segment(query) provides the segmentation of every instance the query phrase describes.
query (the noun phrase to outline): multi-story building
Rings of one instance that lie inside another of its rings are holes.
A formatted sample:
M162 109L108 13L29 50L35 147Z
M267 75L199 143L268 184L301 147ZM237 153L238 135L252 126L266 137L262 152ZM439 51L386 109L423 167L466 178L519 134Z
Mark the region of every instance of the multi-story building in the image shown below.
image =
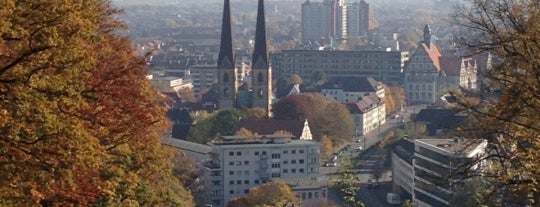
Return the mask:
M393 178L395 186L412 195L413 201L417 207L426 207L430 206L435 207L449 206L449 201L454 193L454 188L461 185L469 179L465 174L481 170L486 166L485 162L481 161L485 153L487 146L487 140L474 140L459 138L453 139L429 139L401 140L411 142L409 143L398 143L394 149L392 157ZM410 144L414 142L414 151L411 152Z
M356 2L347 4L346 6L347 16L346 14L347 20L347 33L348 37L358 37L367 35L369 28L369 4L362 0L360 2Z
M405 65L404 72L404 88L406 92L407 101L411 104L434 104L441 95L444 84L445 86L444 79L445 74L440 65L440 59L441 55L438 48L431 40L431 30L429 25L426 25L424 29L424 39L415 51L411 56L409 62Z
M322 38L327 38L329 37L334 38L336 34L336 20L337 8L338 2L334 0L325 0L322 2L312 2L308 0L302 4L301 9L302 41L316 41Z
M209 199L213 206L226 206L229 200L234 197L242 196L248 193L250 188L276 179L299 183L306 180L317 181L319 176L320 156L319 152L320 144L310 140L291 140L292 135L255 135L253 136L224 136L218 141L210 143L212 149L210 162L205 163L205 188ZM304 187L294 185L293 191L296 187L300 193L309 191L309 194L316 195L318 199L326 198L326 191L325 187L320 185L315 189L312 185Z
M392 51L388 52L384 51L335 51L305 50L285 50L271 55L273 71L273 76L277 78L282 77L289 77L293 74L298 74L305 80L312 80L315 72L323 72L328 79L336 78L351 77L371 77L386 84L401 83L401 77L402 63L406 61L404 58L408 58L407 52L402 52Z
M189 71L188 76L192 81L193 85L193 91L196 98L200 98L202 94L208 90L213 85L217 83L218 75L218 69L216 65L194 65L189 67ZM237 85L242 85L246 81L250 71L250 64L246 62L242 61L235 64L236 70L236 76Z
M384 98L385 91L382 83L379 82L370 77L361 77L359 78L351 78L344 80L332 80L323 86L321 93L325 98L332 101L336 101L344 104L351 103L355 103L363 99L361 98L367 96L373 97L374 95L380 99Z
M364 135L378 128L386 122L386 117L385 104L381 99L374 95L370 96L363 96L360 100L353 103L349 103L345 105L351 114L355 125L354 130L355 135Z
M461 57L454 55L447 55L441 57L441 66L444 70L446 75L446 80L447 88L460 87L466 89L473 90L477 90L477 83L478 65L476 61L473 57Z

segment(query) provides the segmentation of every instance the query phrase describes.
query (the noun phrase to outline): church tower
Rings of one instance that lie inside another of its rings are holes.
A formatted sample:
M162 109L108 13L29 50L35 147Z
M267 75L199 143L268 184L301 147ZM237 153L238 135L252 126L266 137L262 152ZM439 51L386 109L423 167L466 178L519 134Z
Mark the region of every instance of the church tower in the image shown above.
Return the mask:
M226 109L235 107L235 103L236 95L238 87L236 77L237 79L237 72L235 66L235 60L233 52L232 36L231 25L230 4L230 0L225 0L224 3L221 35L220 50L218 55L217 66L217 75L218 79L217 83L219 91L219 109Z
M423 36L424 40L423 41L426 45L427 46L430 48L431 48L431 42L432 44L431 37L432 37L431 30L430 26L427 24L426 24L423 31Z
M268 61L268 57L266 41L265 20L264 8L264 4L263 0L259 0L258 3L257 18L255 36L255 41L254 50L252 58L252 66L251 70L252 76L253 105L255 107L260 107L265 109L270 116L271 111L272 91L272 84L271 69L270 65Z

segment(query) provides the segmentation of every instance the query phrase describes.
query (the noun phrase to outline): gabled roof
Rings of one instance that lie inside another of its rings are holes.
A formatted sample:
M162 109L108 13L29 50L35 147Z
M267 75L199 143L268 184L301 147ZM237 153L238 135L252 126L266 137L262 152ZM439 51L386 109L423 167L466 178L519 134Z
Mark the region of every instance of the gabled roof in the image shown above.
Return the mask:
M422 109L415 118L414 122L425 122L427 130L430 136L437 135L437 130L450 130L454 129L466 119L466 117L458 114L458 111L453 109Z
M431 43L429 46L424 43L422 43L422 47L423 49L428 55L432 61L433 64L439 72L441 69L440 62L439 57L440 59L441 55L438 48L435 44Z
M380 99L375 95L371 95L369 96L363 96L361 100L355 103L351 103L345 104L346 108L348 109L351 114L362 114L366 113L371 110L375 107L379 106L380 103Z
M335 78L330 81L329 81L322 86L323 89L343 89L344 91L351 92L377 92L377 87L381 85L382 84L371 77L343 77L341 78Z
M239 123L239 129L244 128L249 130L254 133L261 135L268 135L273 134L278 131L287 131L291 133L298 140L302 135L303 130L305 121L299 120L285 120L263 119L242 119Z
M441 67L447 75L452 76L458 76L460 75L461 63L461 58L453 55L445 55L440 58L440 63Z

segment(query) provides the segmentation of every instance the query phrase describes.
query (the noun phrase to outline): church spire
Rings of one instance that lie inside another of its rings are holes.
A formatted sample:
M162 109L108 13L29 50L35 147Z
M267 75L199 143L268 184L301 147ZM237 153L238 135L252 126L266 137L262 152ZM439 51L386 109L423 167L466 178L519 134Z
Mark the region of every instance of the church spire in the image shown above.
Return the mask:
M229 69L234 68L235 66L232 43L231 19L230 10L230 0L225 0L224 3L222 23L220 49L218 57L218 68Z
M252 68L259 68L261 69L269 67L266 41L265 20L264 5L263 0L259 0L258 3L257 17L255 37L255 42L252 63Z

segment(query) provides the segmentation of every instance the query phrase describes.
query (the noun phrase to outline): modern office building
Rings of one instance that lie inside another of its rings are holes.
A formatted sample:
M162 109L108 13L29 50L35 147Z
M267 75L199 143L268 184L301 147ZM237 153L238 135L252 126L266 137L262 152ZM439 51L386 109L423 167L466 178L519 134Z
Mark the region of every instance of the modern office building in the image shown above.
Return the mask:
M449 201L454 193L453 189L457 186L461 185L471 179L465 174L482 170L486 165L485 161L481 161L486 152L487 144L487 140L474 140L459 138L452 139L428 139L400 140L407 143L399 143L394 147L392 156L393 182L396 187L402 190L401 193L406 193L411 194L415 205L421 207L438 207L449 206ZM410 152L412 144L414 151Z
M301 197L303 192L311 199L326 199L326 188L322 185L315 185L319 176L320 156L319 150L320 144L310 140L292 140L290 135L255 135L253 136L224 136L218 141L210 143L212 151L210 154L211 160L204 164L205 177L204 181L208 199L214 207L222 206L226 206L229 200L234 197L242 196L248 193L250 188L276 179L285 181L288 183L297 184L292 186ZM301 183L307 183L304 185L298 185Z
M332 50L328 51L312 50L285 50L271 55L274 78L289 77L293 74L297 74L301 76L303 80L309 81L313 79L315 73L323 73L328 79L350 77L371 77L386 84L397 83L401 83L402 77L402 64L408 59L408 52L386 51L336 51Z

